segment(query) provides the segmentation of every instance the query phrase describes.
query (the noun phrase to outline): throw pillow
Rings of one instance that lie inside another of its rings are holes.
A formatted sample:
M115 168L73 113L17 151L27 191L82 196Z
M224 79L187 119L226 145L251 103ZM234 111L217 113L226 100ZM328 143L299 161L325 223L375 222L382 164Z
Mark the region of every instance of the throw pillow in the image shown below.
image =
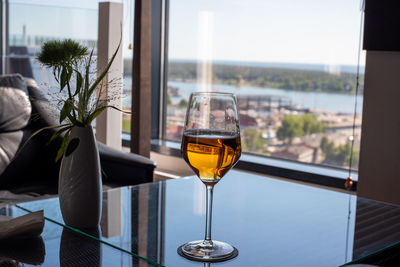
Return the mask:
M0 76L0 174L3 172L15 155L19 147L23 137L21 130L28 125L31 114L31 106L26 85L21 75L16 74L12 75L8 75Z

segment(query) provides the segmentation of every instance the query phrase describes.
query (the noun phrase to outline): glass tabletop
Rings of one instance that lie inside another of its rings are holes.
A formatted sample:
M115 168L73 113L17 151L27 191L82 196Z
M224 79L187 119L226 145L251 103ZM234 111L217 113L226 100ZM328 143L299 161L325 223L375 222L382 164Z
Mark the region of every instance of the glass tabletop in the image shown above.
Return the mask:
M99 231L90 231L92 237L88 237L49 221L45 220L44 228L40 237L26 239L10 240L0 242L0 266L59 266L63 267L76 266L136 266L145 264L145 261L139 260L124 252L118 249L102 243L92 238L99 235ZM27 214L27 212L15 206L11 206L0 207L0 215L4 216L17 217Z
M338 266L364 256L400 240L400 231L397 226L400 221L400 207L357 197L354 195L236 171L231 171L216 185L214 193L213 220L212 231L214 239L230 243L239 250L239 257L225 262L214 263L207 266ZM138 255L165 266L203 266L203 263L193 262L178 255L177 248L187 241L203 239L205 218L205 187L197 178L192 177L114 189L103 192L103 214L101 222L101 232L98 236L99 240L120 249L127 254ZM57 197L18 204L21 208L33 211L44 209L45 216L62 224L62 218Z

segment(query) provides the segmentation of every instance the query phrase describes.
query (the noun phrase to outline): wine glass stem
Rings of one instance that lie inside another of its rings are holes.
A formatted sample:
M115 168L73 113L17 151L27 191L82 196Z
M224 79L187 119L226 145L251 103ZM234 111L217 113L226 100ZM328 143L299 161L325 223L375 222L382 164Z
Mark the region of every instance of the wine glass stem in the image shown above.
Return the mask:
M206 220L205 237L204 244L207 245L212 246L211 233L212 213L213 192L213 185L206 185Z

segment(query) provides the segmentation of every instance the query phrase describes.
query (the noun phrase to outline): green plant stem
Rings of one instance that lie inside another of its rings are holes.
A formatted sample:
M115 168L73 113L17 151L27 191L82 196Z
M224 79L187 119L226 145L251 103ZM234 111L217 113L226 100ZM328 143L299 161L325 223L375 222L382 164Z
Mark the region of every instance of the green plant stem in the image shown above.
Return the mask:
M70 86L69 81L68 79L67 81L67 86L69 97L70 101L71 99L71 104L72 104L74 103L72 95ZM77 119L76 114L74 109L72 109L74 119L76 120Z
M82 94L80 92L78 95L79 100L78 107L79 111L80 109L80 114L78 114L79 118L80 121L84 122L84 115L86 111L85 112L84 106L84 102L82 98Z

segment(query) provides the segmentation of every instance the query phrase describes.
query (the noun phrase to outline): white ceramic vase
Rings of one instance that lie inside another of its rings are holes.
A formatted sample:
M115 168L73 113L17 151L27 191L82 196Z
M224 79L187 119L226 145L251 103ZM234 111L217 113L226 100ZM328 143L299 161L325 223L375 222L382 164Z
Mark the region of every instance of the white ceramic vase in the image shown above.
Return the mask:
M102 185L99 154L93 130L91 126L82 127L74 126L71 131L61 164L59 175L59 180L58 191L61 211L65 223L70 226L78 228L93 228L98 227L101 218L102 208Z

